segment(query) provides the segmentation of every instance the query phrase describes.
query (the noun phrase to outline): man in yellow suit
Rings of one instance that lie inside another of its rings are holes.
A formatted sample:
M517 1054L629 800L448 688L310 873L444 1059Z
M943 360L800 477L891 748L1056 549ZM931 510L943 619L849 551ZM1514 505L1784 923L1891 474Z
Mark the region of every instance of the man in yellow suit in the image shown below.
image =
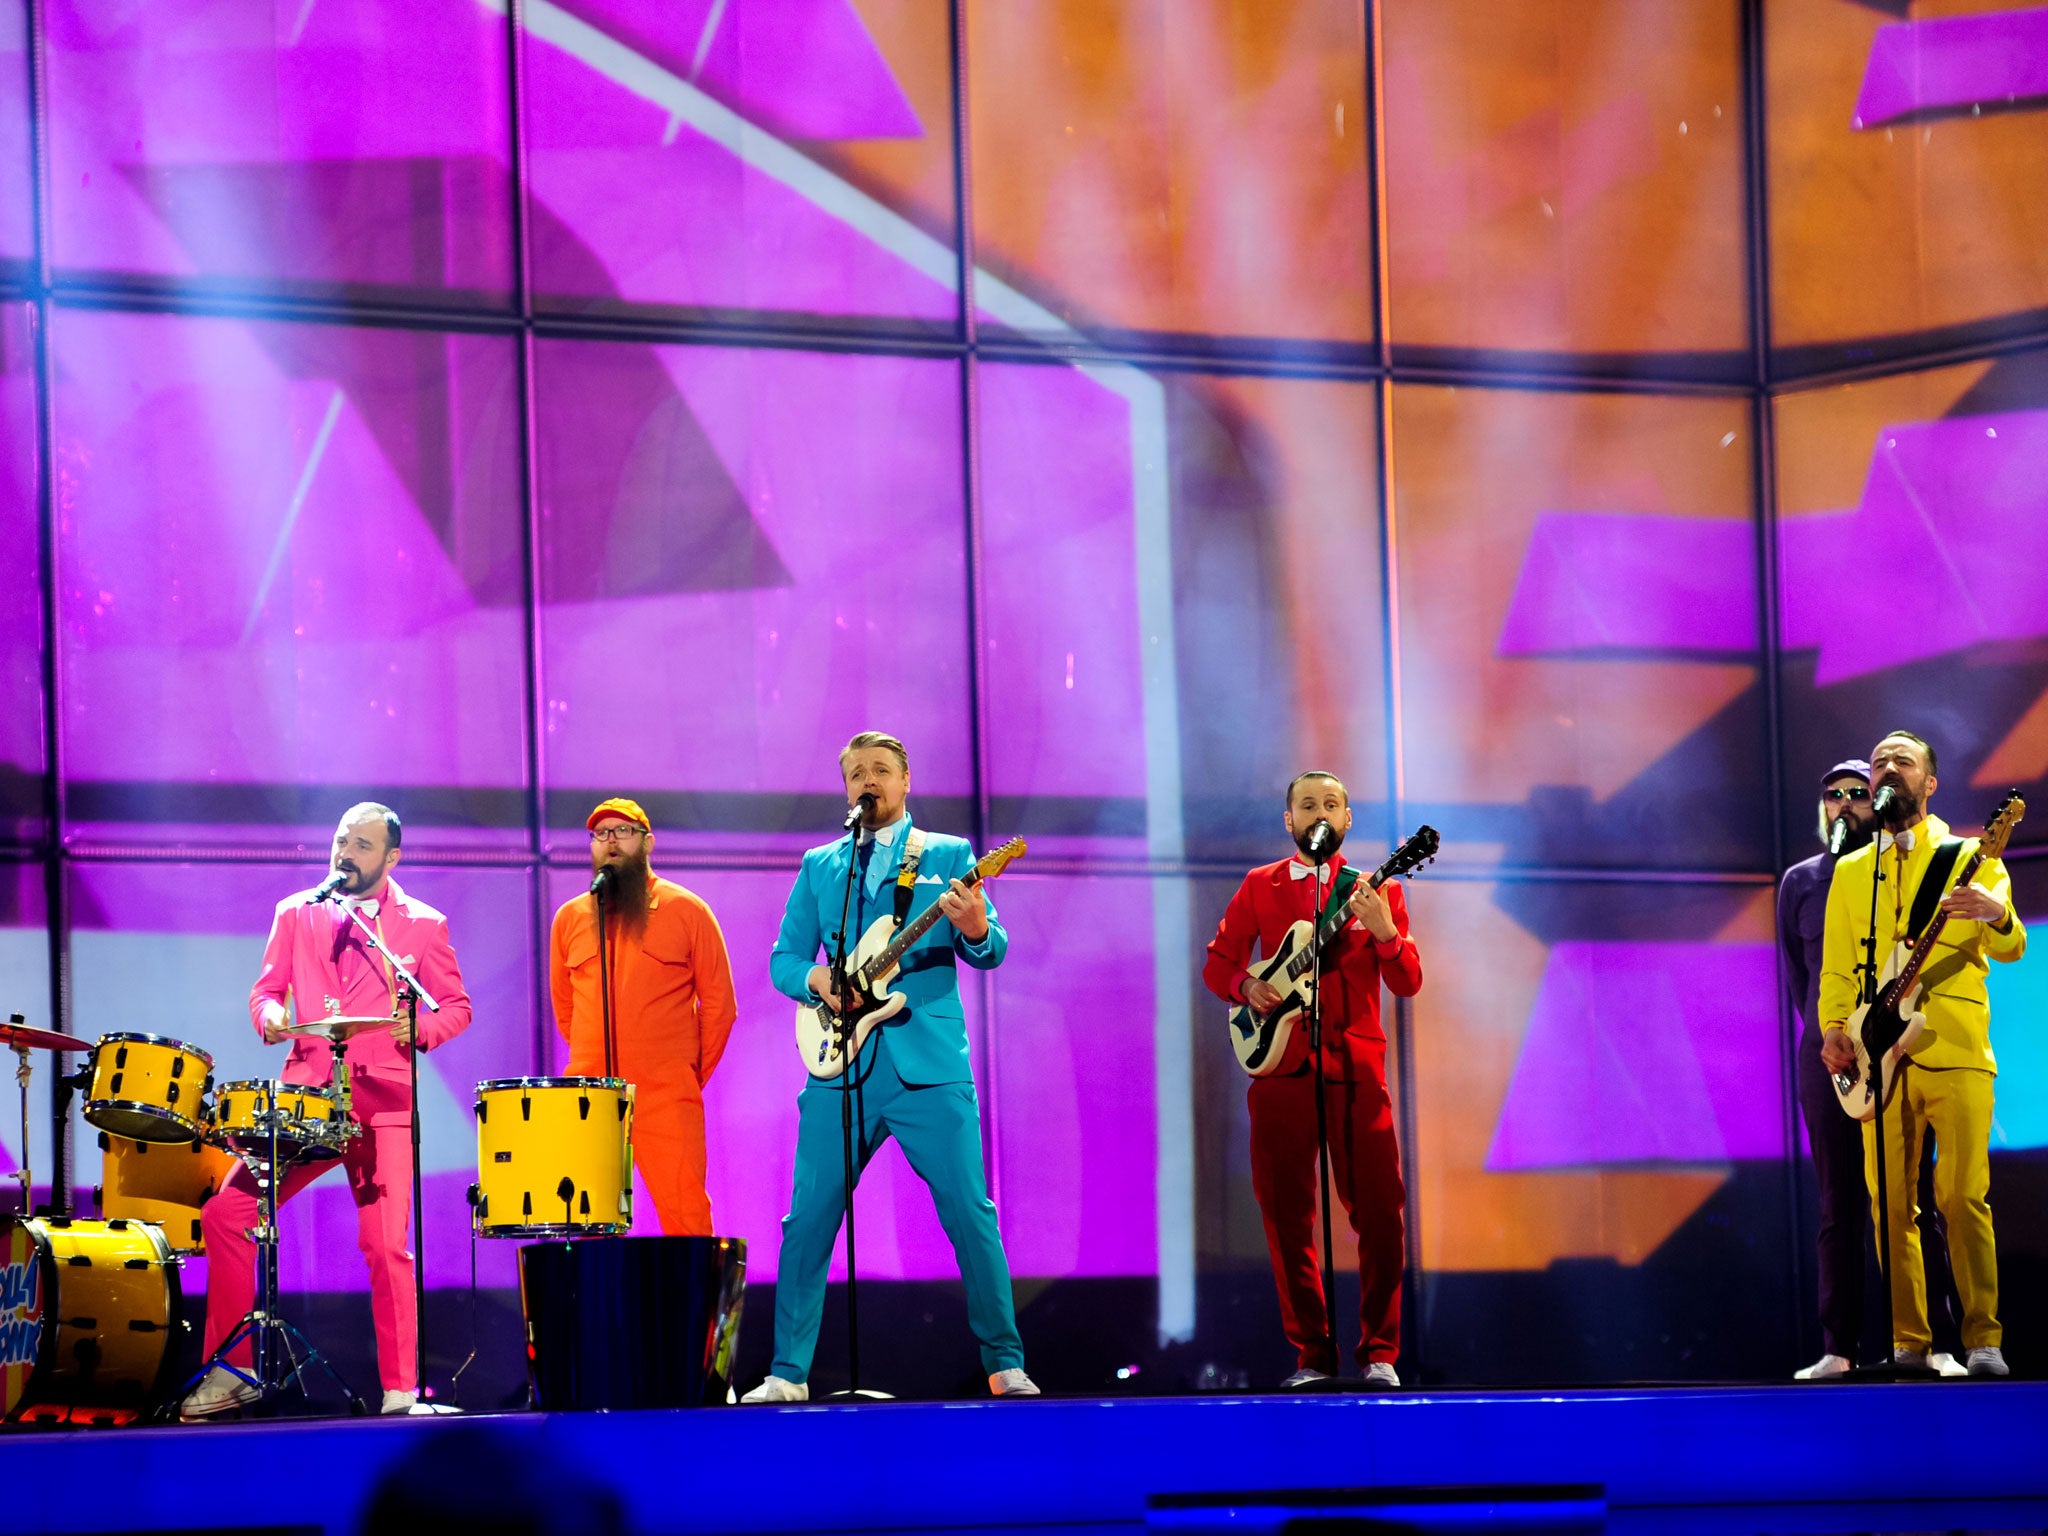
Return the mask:
M1970 1376L2007 1376L1998 1317L1996 1251L1987 1187L1995 1062L1989 1041L1986 978L1991 960L2016 961L2025 951L2026 933L2011 904L2009 879L2000 860L1982 864L1971 883L1946 890L1930 922L1947 921L1922 973L1925 1028L1906 1058L1883 1120L1896 1364L1924 1368L1931 1343L1915 1204L1923 1140L1931 1132L1937 1148L1934 1200L1948 1223L1952 1265L1964 1311L1962 1334ZM1894 946L1907 938L1918 890L1951 830L1926 809L1937 786L1935 748L1913 732L1894 731L1879 742L1871 757L1871 788L1882 828L1875 842L1837 862L1826 910L1820 1001L1823 1062L1834 1072L1854 1064L1854 1051L1843 1026L1861 999L1861 964L1877 885L1875 955L1881 972ZM1874 1127L1865 1124L1865 1163L1876 1219ZM1949 858L1950 878L1969 861L1974 841Z

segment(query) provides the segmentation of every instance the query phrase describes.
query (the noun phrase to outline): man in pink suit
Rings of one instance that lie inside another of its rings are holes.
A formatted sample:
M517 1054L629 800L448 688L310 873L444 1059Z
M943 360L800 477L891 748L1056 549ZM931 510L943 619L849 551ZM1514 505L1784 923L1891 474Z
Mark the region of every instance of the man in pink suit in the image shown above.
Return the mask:
M472 1011L442 914L404 892L391 874L401 857L399 817L386 806L363 802L344 813L334 839L331 870L343 879L337 902L315 903L315 891L300 891L279 903L250 1003L253 1025L268 1044L281 1041L280 1027L331 1015L394 1016L400 1011L395 980L344 909L354 907L442 1006L439 1013L419 1012L421 1048L431 1050L467 1028ZM362 1128L340 1157L358 1210L358 1242L368 1266L385 1413L407 1413L416 1401L414 1259L407 1246L411 1185L410 1026L402 1019L391 1029L358 1034L347 1048L354 1113ZM257 1187L242 1167L201 1210L210 1269L204 1351L210 1357L251 1307L255 1286L255 1250L246 1230L258 1222ZM257 1390L217 1365L185 1400L180 1415L189 1421L229 1412L256 1400ZM281 1078L286 1084L332 1085L332 1049L323 1039L294 1039ZM279 1189L282 1203L336 1164L325 1159L291 1165ZM246 1369L251 1355L245 1340L227 1358Z

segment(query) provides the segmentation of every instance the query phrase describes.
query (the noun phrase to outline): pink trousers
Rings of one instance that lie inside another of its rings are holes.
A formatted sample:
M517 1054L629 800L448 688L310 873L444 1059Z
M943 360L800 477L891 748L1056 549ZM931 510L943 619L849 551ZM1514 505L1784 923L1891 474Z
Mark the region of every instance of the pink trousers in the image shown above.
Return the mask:
M362 1134L350 1140L342 1158L300 1163L289 1168L280 1189L280 1206L335 1166L344 1167L357 1211L358 1244L368 1267L381 1385L386 1390L416 1390L414 1259L407 1246L412 1171L409 1123L402 1117L394 1123L366 1123ZM253 1178L245 1167L237 1169L200 1212L208 1262L208 1296L204 1351L209 1358L254 1304L256 1248L246 1231L258 1221L258 1196ZM354 1100L359 1120L405 1113L406 1087L356 1075ZM226 1358L246 1369L253 1357L245 1339Z

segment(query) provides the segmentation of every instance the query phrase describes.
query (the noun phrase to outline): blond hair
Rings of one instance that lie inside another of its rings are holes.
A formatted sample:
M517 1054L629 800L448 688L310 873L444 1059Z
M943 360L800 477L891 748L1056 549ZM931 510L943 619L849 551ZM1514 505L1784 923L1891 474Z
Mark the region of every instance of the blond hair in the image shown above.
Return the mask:
M870 748L880 748L888 750L896 757L903 772L907 777L909 770L907 750L902 741L890 734L878 731L862 731L853 736L838 755L843 774L847 758L853 753Z

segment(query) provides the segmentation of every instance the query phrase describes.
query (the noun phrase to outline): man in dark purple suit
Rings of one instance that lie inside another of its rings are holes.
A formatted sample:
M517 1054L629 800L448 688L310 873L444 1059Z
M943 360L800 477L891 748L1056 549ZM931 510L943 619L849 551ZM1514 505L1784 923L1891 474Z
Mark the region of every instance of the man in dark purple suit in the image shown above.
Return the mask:
M1864 1178L1862 1128L1841 1107L1819 1049L1818 994L1827 897L1837 859L1867 844L1875 833L1867 762L1855 759L1840 762L1823 776L1817 831L1827 849L1786 871L1778 897L1778 930L1790 999L1802 1022L1796 1060L1798 1094L1814 1162L1819 1192L1818 1288L1824 1352L1819 1360L1795 1373L1797 1380L1822 1379L1849 1373L1855 1361L1863 1308L1869 1203ZM1946 1259L1945 1227L1926 1188L1920 1202L1924 1232L1929 1297L1945 1297L1953 1290ZM1944 1375L1966 1374L1951 1352L1930 1354L1929 1364Z

